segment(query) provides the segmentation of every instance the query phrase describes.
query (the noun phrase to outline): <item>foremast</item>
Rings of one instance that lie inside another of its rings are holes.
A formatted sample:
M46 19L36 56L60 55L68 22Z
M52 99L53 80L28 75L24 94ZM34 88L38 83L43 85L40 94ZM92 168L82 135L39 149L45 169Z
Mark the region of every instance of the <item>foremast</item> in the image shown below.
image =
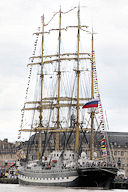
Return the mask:
M59 41L59 45L58 56L58 94L57 103L59 107L60 99L60 86L61 76L60 65L60 61L61 47L61 9L60 7L59 16L59 39L58 37ZM59 129L60 125L60 109L58 106L57 111L57 129ZM55 149L58 150L59 150L59 132L57 132L56 135L56 144Z
M78 26L77 41L77 71L76 69L77 77L77 115L76 130L76 139L75 148L75 152L78 153L79 147L79 80L80 76L79 63L79 51L80 37L80 6L78 6Z
M79 60L79 53L80 37L80 6L78 6L78 25L77 42L77 71L76 69L77 77L77 114L76 131L76 139L75 148L75 152L78 153L79 147L79 81L80 77L79 62L80 58ZM90 160L94 159L93 158L94 146L94 118L95 112L92 108L91 113L91 123L90 140ZM93 51L94 53L93 46L93 29L92 31L92 51L91 60L92 58L91 67L91 99L94 99L94 89L93 72L94 55Z
M41 80L41 87L40 94L41 92L40 97L40 106L41 106L42 106L43 102L43 82L44 76L43 71L43 67L44 63L43 65L44 55L44 14L42 17L42 46L41 61L41 72L40 76ZM38 137L38 159L40 160L42 153L41 147L42 141L42 132L43 131L39 130ZM44 110L40 107L40 112L39 121L40 119L39 126L42 127L43 127L42 122L42 110Z

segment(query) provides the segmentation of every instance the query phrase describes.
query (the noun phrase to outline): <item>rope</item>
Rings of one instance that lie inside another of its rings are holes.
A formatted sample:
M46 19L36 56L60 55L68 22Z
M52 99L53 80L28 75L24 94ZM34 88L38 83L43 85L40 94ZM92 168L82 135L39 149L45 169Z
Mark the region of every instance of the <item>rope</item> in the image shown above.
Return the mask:
M26 90L25 95L25 100L24 104L23 109L25 108L28 95L29 87L31 81L32 69L32 65L29 70L28 81ZM23 126L24 116L25 111L23 110L21 114L21 118L20 131L21 129L22 131ZM34 45L34 48L32 56L33 54L34 56L36 51L38 39L39 36L37 35ZM19 130L18 137L18 145L20 145L21 133L21 131L20 132ZM33 63L34 59L35 58L32 58L31 63ZM37 29L40 30L40 28Z

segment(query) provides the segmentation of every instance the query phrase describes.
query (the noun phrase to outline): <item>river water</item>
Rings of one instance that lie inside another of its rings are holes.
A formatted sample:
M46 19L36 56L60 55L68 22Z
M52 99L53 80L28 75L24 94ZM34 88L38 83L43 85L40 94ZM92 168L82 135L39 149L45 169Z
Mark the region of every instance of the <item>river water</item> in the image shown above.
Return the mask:
M128 192L128 190L115 189L113 190L100 190L94 189L74 188L70 188L54 187L45 187L39 186L41 187L33 186L23 186L16 184L0 184L0 192L100 192L98 191L102 192L106 192L104 191L111 192Z

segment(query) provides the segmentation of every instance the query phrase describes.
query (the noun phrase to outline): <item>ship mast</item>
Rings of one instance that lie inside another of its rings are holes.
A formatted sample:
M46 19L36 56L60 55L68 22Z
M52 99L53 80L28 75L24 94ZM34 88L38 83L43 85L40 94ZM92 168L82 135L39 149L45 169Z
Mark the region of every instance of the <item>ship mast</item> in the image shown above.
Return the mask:
M61 128L60 127L60 109L59 105L60 101L60 82L61 78L60 63L60 56L61 52L60 54L61 44L61 9L60 7L59 16L59 43L58 58L58 93L57 102L58 106L57 111L57 129ZM59 150L59 132L57 132L56 135L56 144L55 149L58 150Z
M77 41L77 71L76 69L77 75L77 116L76 131L76 139L75 148L75 152L77 153L79 149L79 79L80 75L79 64L79 50L80 36L80 6L78 6L78 26Z
M90 160L94 159L93 158L94 146L94 117L95 113L93 108L92 107L91 116L91 127L90 142ZM91 98L94 99L94 88L93 73L93 67L94 59L93 44L93 28L92 30L92 55L91 70L91 82L92 80L91 85Z
M44 77L43 70L43 64L44 50L43 52L44 46L44 14L42 17L42 49L41 64L41 76L40 74L41 82L41 88L40 92L41 90L40 105L40 114L39 118L40 122L39 125L40 123L40 127L42 127L42 107L43 93L43 81ZM42 158L41 157L41 150L42 136L41 131L39 131L38 136L38 159Z

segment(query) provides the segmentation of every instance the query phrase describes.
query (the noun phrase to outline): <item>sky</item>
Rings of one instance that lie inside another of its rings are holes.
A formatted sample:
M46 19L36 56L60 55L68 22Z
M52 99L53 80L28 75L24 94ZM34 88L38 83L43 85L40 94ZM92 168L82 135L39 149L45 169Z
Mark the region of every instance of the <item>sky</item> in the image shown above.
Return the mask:
M44 13L48 19L54 13L59 10L61 5L62 10L68 10L80 3L81 7L83 6L85 11L85 24L86 22L86 18L93 27L97 34L95 35L94 46L96 57L97 70L99 83L100 93L104 110L106 112L109 126L109 131L119 131L128 132L128 101L127 103L128 95L128 41L128 0L80 0L82 1L74 0L24 0L1 0L0 3L0 140L7 138L11 141L16 141L18 137L18 131L20 127L21 111L24 102L26 85L27 83L27 65L29 62L28 58L32 55L34 46L33 45L34 39L32 34L35 32L40 25L41 17Z

